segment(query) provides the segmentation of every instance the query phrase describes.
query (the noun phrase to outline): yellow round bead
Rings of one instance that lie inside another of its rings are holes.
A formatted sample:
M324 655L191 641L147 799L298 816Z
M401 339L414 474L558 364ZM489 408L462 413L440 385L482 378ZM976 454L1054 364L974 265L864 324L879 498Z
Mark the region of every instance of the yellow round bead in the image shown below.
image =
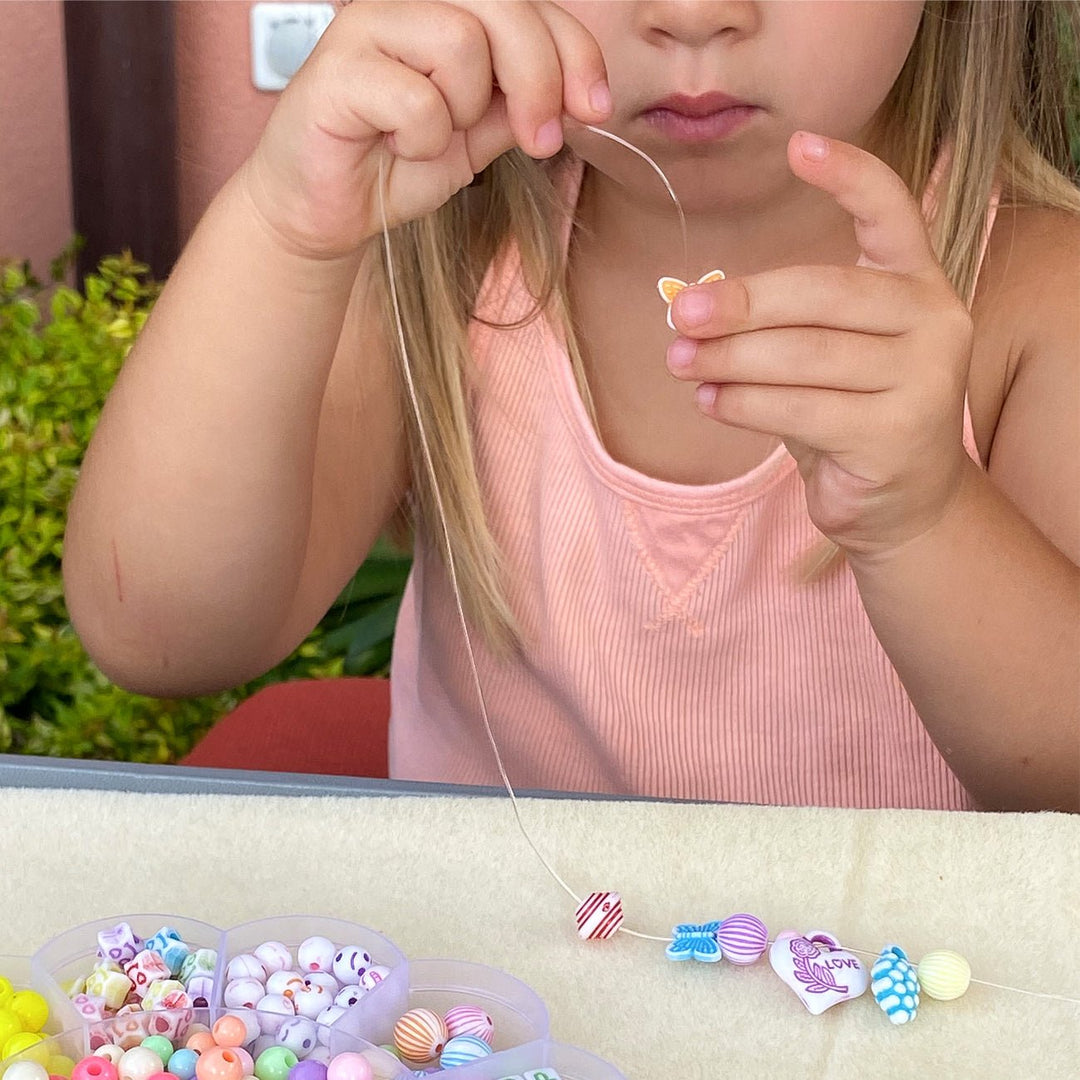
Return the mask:
M31 1060L36 1061L45 1067L51 1055L47 1046L41 1045L44 1037L38 1033L22 1032L10 1037L4 1044L0 1054L0 1059L6 1059L17 1054L22 1054L22 1060Z
M918 964L917 972L920 988L932 998L945 1001L960 998L968 989L971 979L970 965L964 957L953 951L945 949L938 949L925 954Z
M23 1032L22 1020L9 1008L0 1007L0 1048L2 1048L10 1038Z
M22 1021L24 1031L33 1032L38 1032L43 1029L48 1019L49 1011L46 999L38 992L31 990L20 990L14 994L9 1007Z
M6 1008L15 992L13 985L10 980L0 975L0 1008Z

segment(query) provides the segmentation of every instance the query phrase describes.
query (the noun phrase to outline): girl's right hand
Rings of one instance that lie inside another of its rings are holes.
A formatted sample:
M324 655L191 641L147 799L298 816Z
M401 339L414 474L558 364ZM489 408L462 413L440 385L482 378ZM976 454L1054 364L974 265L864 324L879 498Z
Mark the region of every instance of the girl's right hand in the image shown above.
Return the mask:
M387 225L392 226L436 210L503 152L517 145L537 159L551 156L562 146L562 113L585 123L600 123L611 113L604 63L597 42L574 17L545 0L425 2L358 2L339 11L309 58L283 92L244 171L246 188L259 214L287 250L306 257L328 259L350 255L381 229L378 188L380 155L383 161Z

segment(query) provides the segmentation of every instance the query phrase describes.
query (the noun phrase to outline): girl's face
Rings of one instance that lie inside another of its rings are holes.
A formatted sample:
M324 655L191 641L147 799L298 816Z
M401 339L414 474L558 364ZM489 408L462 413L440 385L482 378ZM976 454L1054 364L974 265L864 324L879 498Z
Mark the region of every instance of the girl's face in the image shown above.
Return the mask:
M920 22L923 0L729 0L555 0L590 30L604 53L616 112L604 127L649 153L667 172L681 198L687 192L695 210L728 203L791 181L783 149L794 130L805 129L864 144L872 121L904 64ZM659 182L626 162L631 153L573 125L568 125L567 140L573 149L602 172L639 190L645 198L664 194ZM746 105L735 109L721 95Z

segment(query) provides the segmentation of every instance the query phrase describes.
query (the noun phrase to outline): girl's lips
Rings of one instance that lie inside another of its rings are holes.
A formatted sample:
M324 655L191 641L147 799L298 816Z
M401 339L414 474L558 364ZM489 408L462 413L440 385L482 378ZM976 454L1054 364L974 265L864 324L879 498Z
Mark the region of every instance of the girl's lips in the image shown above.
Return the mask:
M745 126L761 111L758 107L741 103L727 106L715 107L712 111L691 113L682 106L675 108L664 106L651 107L641 114L643 120L666 137L677 142L694 143L718 140L726 137Z

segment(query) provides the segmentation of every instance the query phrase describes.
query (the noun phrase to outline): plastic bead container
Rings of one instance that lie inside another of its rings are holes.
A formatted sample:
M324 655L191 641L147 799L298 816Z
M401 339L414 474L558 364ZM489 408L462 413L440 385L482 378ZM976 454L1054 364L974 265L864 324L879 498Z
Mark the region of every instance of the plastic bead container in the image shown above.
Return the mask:
M75 1030L86 1023L72 1004L66 990L73 982L88 975L98 959L98 932L110 930L121 922L128 923L136 934L145 940L166 926L175 928L185 943L192 948L208 948L218 952L218 962L214 977L215 995L219 995L223 970L221 964L221 930L207 923L175 915L147 913L104 918L78 926L54 938L37 951L31 959L31 977L34 985L45 997L59 1028Z
M373 963L391 969L389 974L321 1032L333 1055L355 1049L371 1059L378 1080L407 1080L418 1072L440 1073L436 1063L409 1065L378 1047L393 1043L394 1024L409 1009L426 1008L442 1015L457 1005L477 1005L486 1011L494 1023L494 1054L441 1072L458 1080L513 1080L535 1070L535 1080L566 1080L626 1080L621 1071L585 1051L551 1040L547 1007L531 987L503 971L477 963L448 959L408 960L388 938L370 928L343 920L306 915L272 917L249 922L224 930L192 919L166 914L120 915L83 924L46 943L30 960L28 985L45 995L52 1011L51 1030L66 1029L41 1044L49 1052L78 1060L106 1042L139 1041L147 1034L162 1034L182 1042L182 1035L194 1021L210 1026L224 1013L254 1013L224 1006L225 974L229 960L272 940L288 946L295 959L297 946L311 936L326 937L339 948L358 946L369 953ZM97 959L97 934L125 921L144 940L165 927L175 928L188 946L217 951L213 997L206 1009L158 1010L93 1021L82 1018L67 997L66 989L89 973ZM12 973L1 971L14 981L14 971L26 972L26 959L11 958ZM8 1061L35 1054L34 1048Z
M248 953L266 941L279 941L290 949L295 960L297 947L307 938L318 935L328 939L340 948L353 945L359 946L369 953L374 963L391 969L391 974L376 988L399 994L406 993L408 982L405 957L389 939L368 927L342 920L304 915L269 917L245 923L223 932L220 953L220 973L214 1005L223 1007L225 984L224 974L230 960L239 954ZM357 1033L350 1010L333 1025L347 1032Z
M92 1052L91 1044L100 1042L92 1036L98 1025L82 1027L51 1036L35 1046L0 1063L0 1078L8 1066L19 1060L54 1061L58 1055L77 1062ZM329 1029L327 1037L331 1056L347 1052L358 1053L367 1058L373 1068L375 1080L412 1080L414 1074L391 1054L370 1043L335 1029ZM190 1010L201 1023L206 1021L205 1010ZM174 1046L177 1050L184 1044L182 1040L175 1040ZM52 1075L53 1070L46 1065Z
M550 1030L547 1008L533 990L521 981L500 970L475 963L445 959L408 961L408 985L381 986L357 1002L350 1019L351 1031L377 1044L392 1043L394 1026L400 1016L411 1009L427 1008L441 1015L458 1005L479 1005L490 1015L494 1025L496 1053L527 1043L547 1039Z

